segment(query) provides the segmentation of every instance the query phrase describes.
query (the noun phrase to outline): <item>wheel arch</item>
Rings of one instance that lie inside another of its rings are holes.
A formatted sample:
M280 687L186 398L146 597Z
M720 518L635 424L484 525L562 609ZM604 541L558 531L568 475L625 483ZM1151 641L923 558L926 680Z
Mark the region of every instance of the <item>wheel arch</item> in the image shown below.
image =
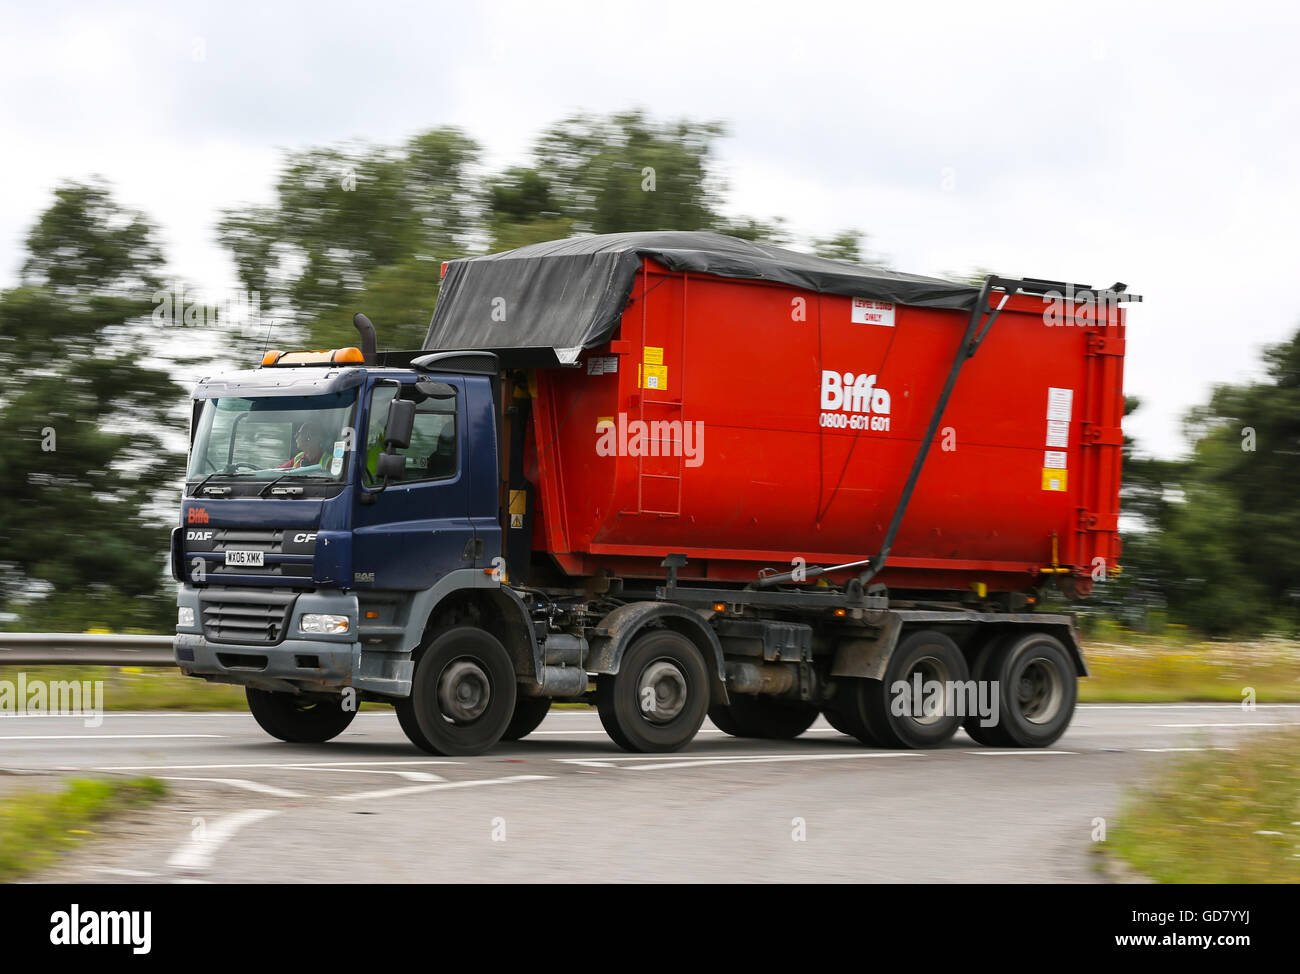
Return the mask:
M602 618L589 642L590 650L586 667L588 671L600 674L614 674L618 672L624 655L633 640L648 628L657 626L677 632L691 641L703 656L710 679L710 705L728 703L722 645L715 632L700 614L685 607L670 603L650 602L636 602L621 606Z
M935 630L953 638L973 665L980 650L1006 635L1028 635L1039 631L1057 638L1065 648L1074 665L1077 677L1088 677L1088 670L1073 616L1018 614L1011 616L991 616L983 613L921 612L889 611L876 635L842 638L836 646L831 676L882 680L894 650L903 639L917 631Z

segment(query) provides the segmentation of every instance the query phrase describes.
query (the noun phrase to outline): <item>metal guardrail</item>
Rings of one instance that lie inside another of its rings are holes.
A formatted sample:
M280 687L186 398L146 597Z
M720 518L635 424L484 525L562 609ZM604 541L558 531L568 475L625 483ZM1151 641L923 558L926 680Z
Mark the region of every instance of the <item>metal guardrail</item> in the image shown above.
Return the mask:
M0 633L0 665L59 665L162 666L175 666L172 635L89 634L61 633L7 633Z

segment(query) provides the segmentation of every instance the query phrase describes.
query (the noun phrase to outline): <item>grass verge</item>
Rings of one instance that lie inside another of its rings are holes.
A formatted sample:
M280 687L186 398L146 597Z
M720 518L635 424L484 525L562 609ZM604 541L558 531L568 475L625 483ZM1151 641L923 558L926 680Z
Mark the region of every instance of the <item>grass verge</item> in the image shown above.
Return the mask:
M1119 825L1112 829L1107 846L1135 869L1159 882L1188 884L1253 883L1300 883L1300 732L1290 731L1242 739L1236 750L1190 753L1169 766L1151 783L1131 791L1118 817Z
M1241 703L1249 690L1256 702L1300 702L1300 641L1278 638L1225 642L1205 641L1174 633L1159 637L1120 632L1104 640L1085 640L1084 649L1092 677L1080 682L1080 702L1160 702L1205 701Z
M28 874L50 863L63 851L93 834L91 827L115 812L155 801L166 792L165 785L153 777L127 780L74 779L64 782L58 791L49 792L26 787L0 798L0 881L7 882Z

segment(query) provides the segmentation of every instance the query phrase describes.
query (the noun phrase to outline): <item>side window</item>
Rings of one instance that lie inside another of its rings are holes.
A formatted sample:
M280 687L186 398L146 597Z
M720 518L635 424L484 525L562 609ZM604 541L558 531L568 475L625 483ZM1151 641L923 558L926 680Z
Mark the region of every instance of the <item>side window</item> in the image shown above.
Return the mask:
M458 470L458 444L456 432L456 400L427 398L417 402L416 417L409 447L398 452L405 457L406 469L403 483L454 477ZM385 449L385 431L389 407L395 396L405 399L418 397L413 387L377 386L373 393L366 447L365 478L368 485L380 482L375 474L379 454Z

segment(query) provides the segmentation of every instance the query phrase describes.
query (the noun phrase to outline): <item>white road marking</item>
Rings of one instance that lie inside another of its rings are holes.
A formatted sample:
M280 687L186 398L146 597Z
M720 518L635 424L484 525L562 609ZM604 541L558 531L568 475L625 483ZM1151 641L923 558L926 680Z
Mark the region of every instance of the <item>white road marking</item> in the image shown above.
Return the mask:
M344 768L332 767L312 767L292 766L286 770L311 770L330 773L352 773L397 775L409 780L417 781L436 782L446 781L441 776L428 772L401 770Z
M153 872L143 871L124 868L110 867L100 867L94 870L100 873L137 878L149 878L158 875Z
M486 779L423 785L364 792L334 796L337 801L348 801L388 798L436 791L529 781L546 780L554 776L544 775L521 775L495 779Z
M1224 703L1220 704L1200 703L1150 703L1120 704L1082 703L1077 705L1079 710L1146 710L1169 709L1212 710L1220 709L1241 710L1241 703ZM1300 709L1300 704L1276 703L1261 703L1255 705L1256 709Z
M218 783L280 797L293 798L307 797L304 793L289 790L245 779L229 778L184 777L178 776L160 776L162 780Z
M229 735L217 734L96 734L92 735L0 735L0 740L105 740L128 739L169 739L192 738L224 738Z
M890 752L873 751L845 754L834 751L791 753L786 752L769 754L755 753L730 756L715 752L703 754L674 754L670 756L664 754L616 755L594 755L578 758L551 758L550 760L562 763L615 762L658 761L670 760L675 761L713 761L721 758L728 759L761 758L765 759L784 758L807 760L822 757L844 758L862 756L874 756L882 753L920 755L924 753L920 751Z
M1165 747L1163 748L1140 748L1134 749L1142 752L1155 753L1188 752L1219 751L1234 751L1238 749L1230 747Z
M427 759L409 760L316 762L215 764L110 766L76 769L72 770L115 771L159 770L206 770L264 768L283 770L295 770L336 767L365 766L390 766L428 764L458 764L463 762L449 760Z
M1002 751L984 750L968 750L964 753L994 756L1035 755L1074 755L1080 752L1057 750L1047 750L1030 748Z
M177 849L167 861L169 867L179 870L196 872L205 870L220 847L242 828L278 814L278 810L260 809L249 809L234 813L216 821Z
M1206 723L1179 723L1154 725L1163 728L1231 728L1254 727L1300 726L1300 722L1232 722L1226 723L1222 722L1216 723L1204 722Z
M906 752L877 752L854 754L831 754L775 756L749 756L729 758L711 758L700 760L675 760L652 764L627 765L625 770L655 770L713 765L771 763L800 761L840 760L866 758L921 757L922 753L914 750Z

